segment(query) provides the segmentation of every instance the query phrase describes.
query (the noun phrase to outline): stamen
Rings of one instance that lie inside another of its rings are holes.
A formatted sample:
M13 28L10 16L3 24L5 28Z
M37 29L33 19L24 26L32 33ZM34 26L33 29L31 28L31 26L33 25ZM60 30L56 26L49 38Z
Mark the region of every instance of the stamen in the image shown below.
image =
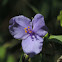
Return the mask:
M27 30L25 30L25 33L27 33Z
M27 28L24 28L25 31Z
M25 32L26 33L31 34L32 32L29 26L27 27L29 28L24 28Z
M29 33L32 33L32 31L29 31Z
M27 30L30 31L30 29Z
M30 28L29 25L28 28Z

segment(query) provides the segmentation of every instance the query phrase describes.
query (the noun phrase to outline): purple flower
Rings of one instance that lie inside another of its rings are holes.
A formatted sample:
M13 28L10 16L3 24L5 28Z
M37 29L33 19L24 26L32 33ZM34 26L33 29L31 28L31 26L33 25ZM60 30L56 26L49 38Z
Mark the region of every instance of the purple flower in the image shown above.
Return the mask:
M12 34L14 38L18 39L22 39L22 48L25 53L31 56L36 54L40 53L41 50L42 52L43 38L41 38L47 34L47 27L45 26L44 17L40 14L36 14L33 19L31 23L31 20L30 19L22 15L11 18L9 24L10 22L9 29L10 33Z

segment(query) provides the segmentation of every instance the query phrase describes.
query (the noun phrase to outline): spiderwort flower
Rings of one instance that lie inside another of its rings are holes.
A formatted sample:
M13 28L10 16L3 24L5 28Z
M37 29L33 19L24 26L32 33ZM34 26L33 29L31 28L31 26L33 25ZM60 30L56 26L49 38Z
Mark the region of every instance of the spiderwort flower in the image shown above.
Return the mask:
M44 17L40 14L36 14L32 20L32 23L30 19L22 15L18 16L16 16L10 19L9 24L10 22L9 29L10 33L12 34L14 38L18 39L22 39L22 48L25 53L31 56L36 54L40 53L41 50L42 52L43 38L41 38L47 34L47 27L45 26Z

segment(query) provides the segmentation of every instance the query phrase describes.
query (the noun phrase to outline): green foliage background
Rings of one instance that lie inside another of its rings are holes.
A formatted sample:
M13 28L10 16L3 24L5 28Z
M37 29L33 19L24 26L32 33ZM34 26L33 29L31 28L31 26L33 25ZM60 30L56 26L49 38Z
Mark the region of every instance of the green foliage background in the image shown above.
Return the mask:
M62 62L62 0L0 0L0 62L60 62L60 61ZM9 21L12 17L20 15L23 15L30 18L31 20L33 16L34 17L35 14L39 13L43 15L45 19L45 22L49 30L49 31L48 35L45 36L43 45L43 49L41 53L37 55L32 58L29 58L24 55L21 45L21 40L17 40L13 38L9 32L8 25L9 27Z

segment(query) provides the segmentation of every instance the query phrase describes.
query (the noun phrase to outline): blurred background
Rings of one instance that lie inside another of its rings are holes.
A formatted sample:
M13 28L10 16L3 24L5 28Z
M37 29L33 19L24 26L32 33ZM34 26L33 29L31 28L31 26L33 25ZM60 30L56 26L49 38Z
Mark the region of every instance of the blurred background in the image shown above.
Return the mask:
M45 20L45 22L49 30L49 33L55 35L61 35L62 33L62 27L60 25L60 21L57 20L57 16L60 15L60 11L62 10L62 0L0 0L0 62L19 62L20 59L23 54L23 52L21 46L21 40L17 40L13 38L11 34L10 35L8 27L9 25L9 21L12 17L20 15L23 15L31 19L32 19L32 17L38 13L42 14L44 16ZM57 60L62 54L62 44L59 43L59 44L52 42L46 44L46 42L44 48L43 46L43 51L42 55L43 54L42 58L42 62L57 62ZM36 61L39 62L41 62L41 58L40 57L40 61ZM22 59L24 59L23 57ZM35 60L34 62L36 62Z

